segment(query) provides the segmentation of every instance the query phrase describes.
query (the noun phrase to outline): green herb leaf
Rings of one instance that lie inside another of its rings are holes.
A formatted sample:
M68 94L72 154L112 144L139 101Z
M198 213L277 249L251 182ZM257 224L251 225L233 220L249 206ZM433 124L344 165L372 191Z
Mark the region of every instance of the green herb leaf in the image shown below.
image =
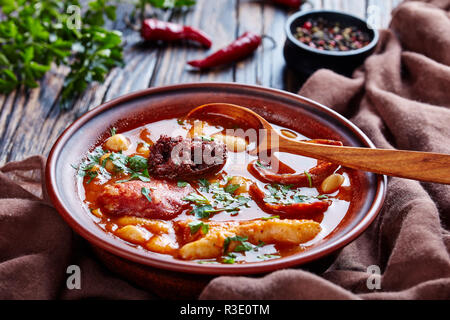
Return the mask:
M114 127L113 126L110 130L110 135L112 136L116 135L117 131L118 130Z
M198 205L206 204L209 203L209 200L205 197L204 196L193 192L194 193L191 193L185 197L184 196L183 200L192 202Z
M247 247L247 246L243 244L246 242L248 238L247 237L243 237L236 235L234 236L225 238L223 245L223 251L225 255L228 252L229 246L232 241L236 241L241 243L240 246L241 246L240 249L243 249ZM249 251L247 250L240 250L243 251ZM237 251L236 249L235 251Z
M312 182L312 178L310 174L310 173L305 170L304 173L305 174L307 178L309 183L309 187L312 188L313 184Z
M231 194L235 194L234 193L240 186L240 184L230 184L226 186L224 190L226 191L224 192L227 192Z
M196 218L200 219L209 218L211 214L217 212L212 206L208 204L209 205L198 206L194 207L194 208L192 211Z
M208 192L209 190L210 182L208 180L204 179L200 179L199 182L200 185L203 190L201 191L205 191Z
M198 264L218 264L220 263L214 260L200 260L202 261L197 261Z
M191 6L195 4L197 0L174 0L170 1L164 0L142 0L152 5L153 7L158 8L166 9L177 8L185 6Z
M192 235L196 233L201 229L202 233L205 235L208 233L209 229L209 225L201 221L193 221L188 224L189 228L190 226L190 231Z
M148 188L142 187L141 191L142 195L144 195L149 202L152 202L152 199L150 195L150 190Z
M137 155L134 156L130 157L128 160L128 165L131 170L136 171L142 171L148 168L148 160L144 157Z
M256 166L261 168L265 169L268 168L264 165L258 160L256 162Z
M177 184L178 187L186 187L188 184L188 182L182 181L178 181Z
M208 142L214 141L214 138L210 137L200 136L201 140L206 141L210 141Z
M271 215L273 216L266 217L262 217L261 220L267 220L274 219L278 219L281 217L278 215Z
M236 261L237 256L231 253L227 254L227 255L223 257L222 262L228 264L234 264Z
M281 258L281 256L279 255L267 254L263 254L265 255L261 255L257 256L257 258L263 260L267 260Z
M271 203L288 205L298 203L311 203L315 201L320 200L328 199L328 197L325 198L323 195L316 196L312 196L301 194L301 189L297 188L298 189L293 189L291 185L271 184L266 186L270 194L265 196L264 201L267 203Z

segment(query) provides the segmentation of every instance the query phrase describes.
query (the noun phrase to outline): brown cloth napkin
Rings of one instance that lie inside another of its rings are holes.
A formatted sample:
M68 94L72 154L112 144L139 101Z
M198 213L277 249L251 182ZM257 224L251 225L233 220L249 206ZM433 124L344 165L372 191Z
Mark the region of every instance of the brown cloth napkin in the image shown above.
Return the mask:
M201 293L200 299L407 299L450 298L450 186L427 184L393 177L389 182L386 203L378 218L362 236L344 248L326 271L320 275L300 269L279 270L264 277L217 277ZM332 107L353 120L379 147L407 149L450 153L450 39L449 0L428 3L416 2L403 3L394 13L391 30L382 32L377 52L367 60L363 68L355 72L352 80L325 70L319 71L310 78L299 93ZM70 299L93 298L124 299L153 299L154 295L131 285L108 271L94 256L88 244L70 230L51 205L44 190L42 176L45 159L35 156L21 162L9 163L0 169L0 299ZM68 265L80 265L82 289L68 290L66 284ZM377 265L381 270L381 289L369 290L365 282L371 274L366 272L369 265Z
M103 266L95 260L94 255L85 241L73 233L69 227L60 217L49 201L45 191L43 175L46 160L38 155L22 161L9 163L0 169L0 299L69 299L92 298L121 299L144 299L153 298L152 294L135 288L112 274ZM72 272L66 273L69 265L78 265L81 270L81 281L82 285L80 290L67 290L66 280Z

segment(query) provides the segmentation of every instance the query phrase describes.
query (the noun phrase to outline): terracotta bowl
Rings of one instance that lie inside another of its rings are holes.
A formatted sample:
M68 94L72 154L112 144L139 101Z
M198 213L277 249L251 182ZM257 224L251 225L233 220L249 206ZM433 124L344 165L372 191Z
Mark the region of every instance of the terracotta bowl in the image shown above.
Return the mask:
M364 172L356 172L358 188L350 209L343 220L333 232L307 250L284 258L255 263L230 265L198 264L193 262L177 260L166 256L134 248L123 241L103 231L92 219L90 214L82 205L74 171L70 164L78 164L84 154L100 141L106 138L112 125L121 130L129 130L146 123L163 119L183 116L191 109L206 103L217 102L233 103L247 107L257 112L271 122L293 129L310 138L328 138L343 141L345 145L352 146L374 147L373 143L354 124L330 109L306 98L283 91L260 87L230 83L195 83L153 88L126 95L106 103L85 114L64 131L52 149L48 159L46 171L46 186L53 203L60 214L73 229L92 244L99 256L111 269L143 286L159 289L162 296L169 297L171 290L175 288L179 298L196 296L211 277L219 275L243 275L267 273L278 269L296 266L311 262L335 252L359 236L375 218L383 203L386 184L386 177Z

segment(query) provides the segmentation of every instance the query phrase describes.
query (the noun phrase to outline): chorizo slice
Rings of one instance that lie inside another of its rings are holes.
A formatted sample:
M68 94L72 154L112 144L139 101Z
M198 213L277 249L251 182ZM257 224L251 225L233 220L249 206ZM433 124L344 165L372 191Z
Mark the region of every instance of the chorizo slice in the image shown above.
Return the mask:
M254 176L261 181L268 183L288 184L298 187L318 187L324 179L335 172L339 165L327 162L319 159L316 166L308 170L307 173L293 173L295 174L288 173L280 174L273 172L270 168L259 165L257 161L255 160L248 164L248 171ZM304 141L304 142L329 145L342 146L342 142L338 141L321 139L317 139L313 140Z
M331 204L331 200L319 200L312 202L304 202L287 204L279 203L269 203L264 200L266 196L265 192L258 187L254 182L250 187L249 192L251 197L257 204L262 210L270 214L279 215L284 218L299 219L310 219L318 221L322 220L323 216L322 214L326 211Z
M182 212L185 208L189 207L189 202L182 199L195 190L189 184L184 187L178 187L176 182L159 180L154 179L149 182L135 181L106 185L98 197L98 202L103 212L117 216L121 215L128 216L143 217L153 219L161 219L166 220L174 218Z

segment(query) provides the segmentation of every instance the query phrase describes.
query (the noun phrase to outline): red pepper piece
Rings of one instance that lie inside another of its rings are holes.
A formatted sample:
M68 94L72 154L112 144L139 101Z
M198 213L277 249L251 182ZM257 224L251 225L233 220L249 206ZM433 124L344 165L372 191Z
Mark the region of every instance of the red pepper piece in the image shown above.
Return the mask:
M317 165L314 167L308 170L308 176L306 173L288 174L279 174L275 173L268 168L265 168L257 165L257 161L250 162L248 166L248 171L258 179L264 182L270 183L287 184L291 184L297 187L317 187L325 178L334 173L334 171L340 166L335 164L320 160L318 160ZM312 143L332 145L343 146L342 142L338 141L321 139L305 141L305 142Z
M272 0L274 3L282 5L288 7L298 9L302 3L304 1L300 0Z
M262 210L270 214L276 215L280 215L281 218L300 219L311 219L320 222L323 218L323 213L327 210L331 203L330 200L320 201L309 203L278 204L264 202L266 195L254 182L249 189L249 193L251 197L257 204Z
M244 34L226 47L221 49L218 51L205 58L200 60L196 60L187 62L191 66L201 69L205 69L227 64L240 60L244 58L252 53L258 48L262 41L262 37L258 35L251 32L245 32Z
M162 21L155 19L147 19L143 21L141 31L141 35L145 40L158 41L158 40L171 42L173 41L186 40L190 40L199 43L207 48L211 48L212 42L208 36L202 31L193 27L189 26L183 26L178 24Z

